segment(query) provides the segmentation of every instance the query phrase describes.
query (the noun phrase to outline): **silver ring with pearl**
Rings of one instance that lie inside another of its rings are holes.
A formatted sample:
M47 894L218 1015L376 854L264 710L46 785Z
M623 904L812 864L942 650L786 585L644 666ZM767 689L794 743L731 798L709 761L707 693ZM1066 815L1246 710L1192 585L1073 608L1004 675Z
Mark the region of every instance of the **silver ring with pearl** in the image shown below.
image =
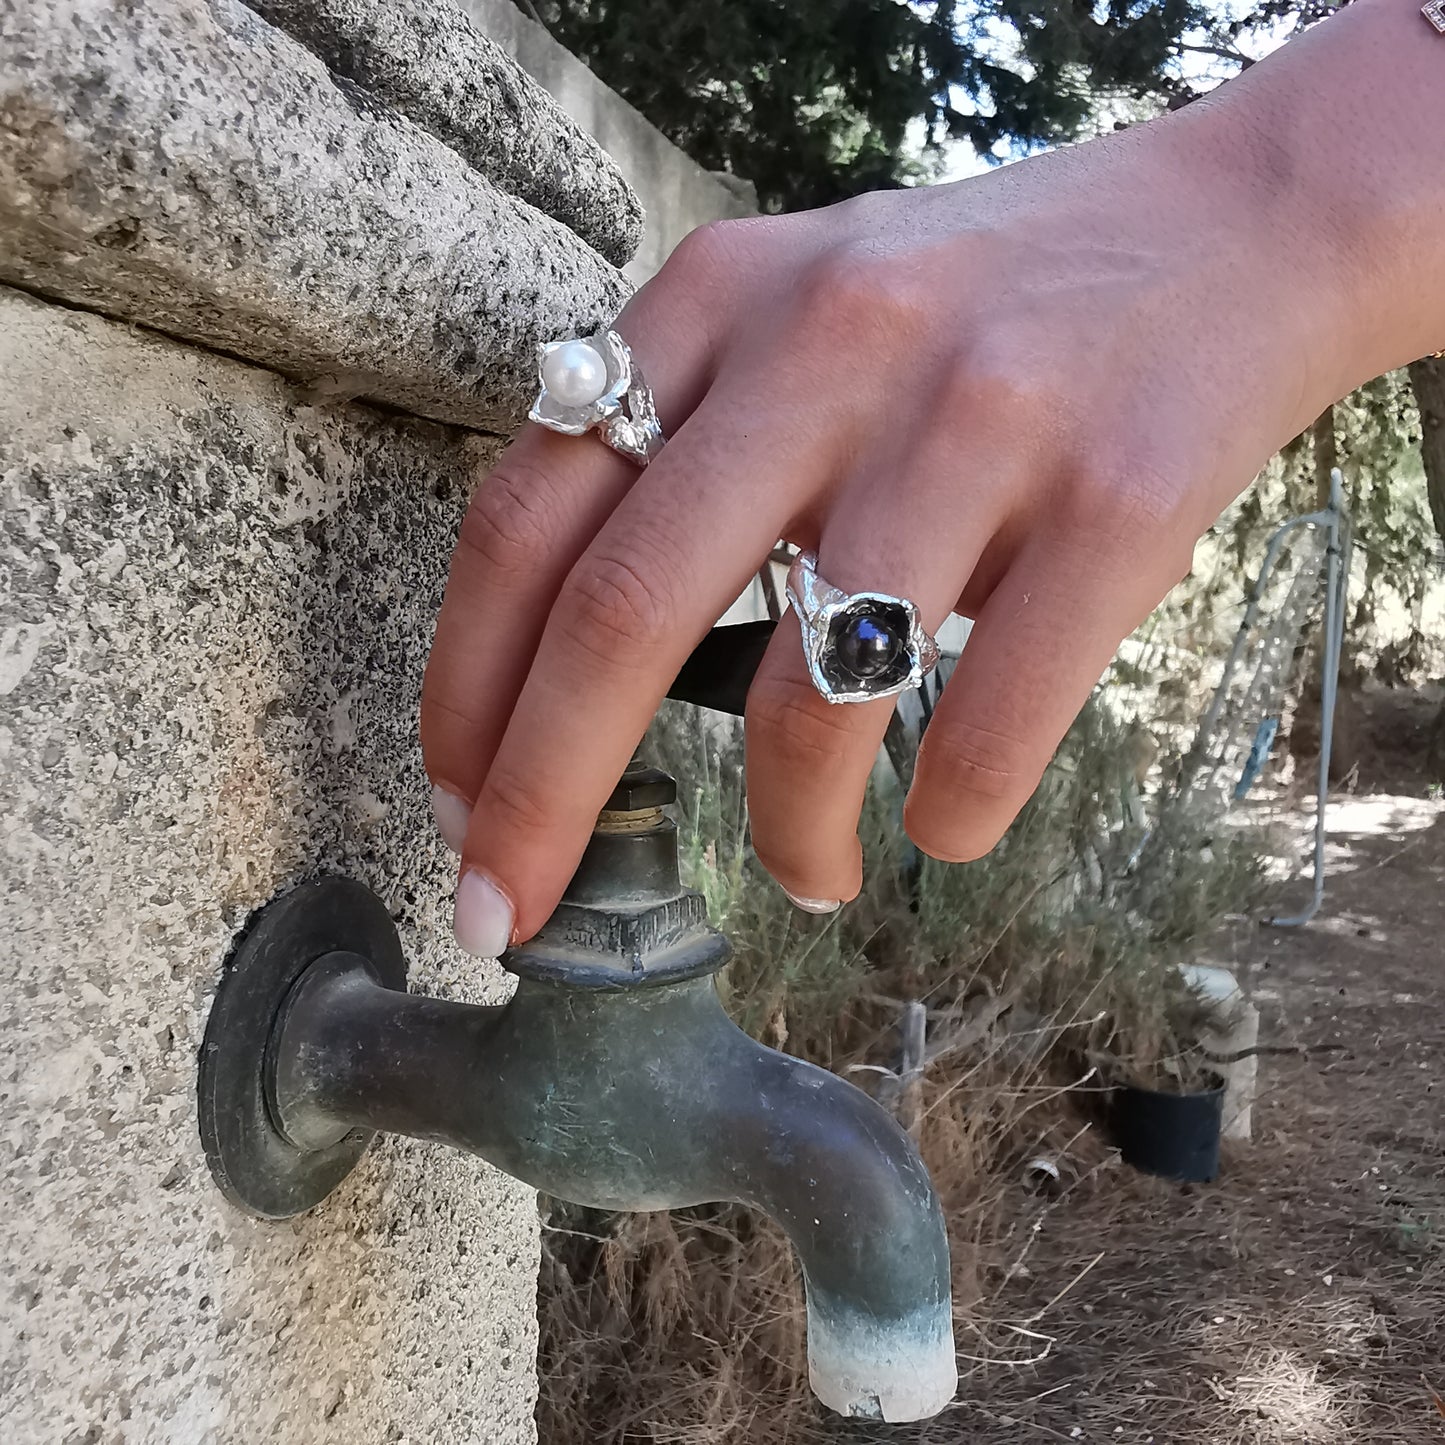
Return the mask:
M614 331L606 327L590 336L567 338L538 346L537 353L540 392L529 412L529 419L564 435L579 436L594 430L612 448L643 467L655 458L665 441L658 419L651 389L644 381L626 342Z
M907 599L875 591L846 593L818 576L816 555L805 551L793 559L787 579L786 593L801 622L804 652L810 677L817 691L830 703L855 703L896 695L919 685L940 659L936 640L923 628L917 606Z

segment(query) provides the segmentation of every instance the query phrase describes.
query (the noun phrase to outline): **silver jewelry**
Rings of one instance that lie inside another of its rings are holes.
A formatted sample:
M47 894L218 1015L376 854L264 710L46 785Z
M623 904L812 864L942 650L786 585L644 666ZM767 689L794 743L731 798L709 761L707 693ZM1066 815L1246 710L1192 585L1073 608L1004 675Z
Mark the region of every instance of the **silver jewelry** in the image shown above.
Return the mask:
M607 327L587 337L566 338L537 347L540 391L528 414L531 420L565 435L580 436L594 429L612 449L645 467L657 454L664 442L651 390L642 377L622 336Z
M1438 32L1445 35L1445 0L1431 0L1423 8L1422 13Z
M935 639L923 629L917 606L909 600L878 592L845 593L818 576L816 555L804 551L792 561L785 591L801 622L805 655L812 683L829 703L851 703L896 695L917 686L937 664L940 655Z

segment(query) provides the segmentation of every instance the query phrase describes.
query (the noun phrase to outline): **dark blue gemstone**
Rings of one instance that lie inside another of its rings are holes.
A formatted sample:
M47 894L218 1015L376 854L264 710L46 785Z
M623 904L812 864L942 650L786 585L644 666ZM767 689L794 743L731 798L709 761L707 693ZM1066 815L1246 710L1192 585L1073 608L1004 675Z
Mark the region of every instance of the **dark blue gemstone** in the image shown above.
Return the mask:
M867 615L856 615L848 621L837 638L837 659L847 671L862 680L874 679L892 666L902 651L904 640L893 628Z

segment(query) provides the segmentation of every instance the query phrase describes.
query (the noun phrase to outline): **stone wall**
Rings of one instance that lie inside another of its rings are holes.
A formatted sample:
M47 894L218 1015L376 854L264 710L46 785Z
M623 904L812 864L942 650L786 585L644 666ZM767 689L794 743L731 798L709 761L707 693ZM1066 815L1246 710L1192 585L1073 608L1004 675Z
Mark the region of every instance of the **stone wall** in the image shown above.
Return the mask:
M500 976L461 959L449 943L450 860L433 834L415 730L416 696L450 543L471 477L496 444L431 423L384 417L360 405L309 407L277 376L0 287L0 573L0 754L5 826L0 839L3 1050L0 1054L0 1172L6 1205L0 1321L0 1438L13 1445L257 1442L527 1441L532 1435L536 1237L532 1195L475 1161L438 1148L387 1140L325 1206L288 1224L255 1223L226 1205L210 1181L195 1129L195 1062L210 996L233 937L253 909L305 877L342 871L376 888L398 918L418 987L459 997L496 998Z
M535 342L612 318L630 289L613 267L557 218L501 188L511 173L486 174L440 137L327 67L315 53L235 0L147 0L143 6L113 0L0 1L0 280L271 367L326 397L362 397L432 418L505 434L519 424L535 380ZM532 84L529 104L511 106L515 125L556 127L557 108ZM595 184L593 171L610 163L590 143L573 194ZM497 51L496 85L515 89L520 72ZM549 192L559 214L576 214L584 203L566 204L555 182ZM625 255L626 219L614 254ZM611 188L627 193L614 169Z
M645 224L638 250L624 270L627 277L637 285L654 275L684 234L710 221L756 213L757 196L749 181L703 170L598 78L580 61L508 0L456 0L461 9L553 97L563 112L599 141L644 204Z
M591 327L621 306L642 212L624 176L592 138L461 11L399 0L257 0L267 19L233 0L0 0L0 687L0 1185L7 1211L0 1251L0 1439L7 1445L369 1445L527 1442L534 1438L536 1214L531 1192L453 1151L387 1139L325 1206L285 1225L254 1222L225 1204L208 1177L195 1124L195 1060L214 986L234 938L255 909L304 878L342 871L377 890L397 917L418 989L454 997L496 999L505 980L455 951L448 928L454 869L432 827L415 728L420 679L452 543L470 486L526 411L536 341Z

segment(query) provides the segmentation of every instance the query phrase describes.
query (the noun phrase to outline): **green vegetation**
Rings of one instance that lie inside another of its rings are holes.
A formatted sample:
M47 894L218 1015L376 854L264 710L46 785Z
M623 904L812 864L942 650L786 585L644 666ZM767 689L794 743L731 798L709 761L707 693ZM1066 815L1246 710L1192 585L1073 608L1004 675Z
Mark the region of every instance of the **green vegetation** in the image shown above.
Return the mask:
M1262 875L1260 841L1238 829L1206 837L1183 812L1128 866L1139 845L1136 727L1111 713L1105 691L1086 708L1039 791L997 851L963 868L916 857L901 832L899 789L886 772L876 776L863 821L867 884L863 896L830 919L799 914L749 855L739 733L730 723L672 704L656 720L645 753L679 777L679 834L688 882L701 890L736 951L722 982L733 1016L763 1041L831 1068L885 1098L899 1098L898 1027L906 1004L926 1007L928 1048L912 1116L951 1225L960 1308L986 1312L1008 1231L1002 1203L1025 1161L1042 1154L1082 1169L1108 1156L1095 1123L1108 1088L1129 1079L1161 1086L1193 1076L1204 1009L1175 967L1222 918L1259 897ZM807 1397L800 1295L788 1246L770 1223L730 1205L628 1218L552 1204L545 1209L539 1430L552 1445L738 1441L730 1421L766 1419L788 1440L832 1439Z
M865 893L838 915L820 920L797 912L750 856L739 732L709 716L671 706L654 723L647 756L677 775L684 872L736 949L722 984L734 1017L757 1038L841 1072L889 1101L915 1126L950 1220L963 1336L982 1335L1013 1237L1005 1206L1025 1164L1040 1155L1087 1174L1108 1155L1097 1121L1104 1092L1116 1082L1187 1080L1197 1065L1202 1008L1176 969L1230 915L1247 912L1263 895L1267 842L1206 810L1159 805L1207 699L1268 536L1285 518L1316 507L1322 478L1339 458L1355 523L1350 666L1391 683L1412 682L1440 664L1423 606L1445 520L1445 360L1435 358L1369 384L1277 457L1199 549L1197 570L1130 643L1002 845L985 861L955 868L917 856L903 834L897 783L880 770L864 811ZM936 177L950 140L999 159L1179 106L1244 68L1259 36L1321 17L1331 4L1073 3L722 0L699 8L649 0L537 0L551 31L703 165L754 180L765 210L789 210ZM765 1422L768 1440L864 1439L821 1422L807 1395L800 1294L787 1244L768 1223L732 1206L622 1219L551 1204L543 1236L540 1436L552 1445L743 1441L738 1421ZM908 1114L901 1105L899 1024L907 1007L927 1009L927 1058ZM1301 647L1287 681L1295 694L1309 681L1310 656ZM1413 1217L1399 1226L1402 1241L1431 1229Z

